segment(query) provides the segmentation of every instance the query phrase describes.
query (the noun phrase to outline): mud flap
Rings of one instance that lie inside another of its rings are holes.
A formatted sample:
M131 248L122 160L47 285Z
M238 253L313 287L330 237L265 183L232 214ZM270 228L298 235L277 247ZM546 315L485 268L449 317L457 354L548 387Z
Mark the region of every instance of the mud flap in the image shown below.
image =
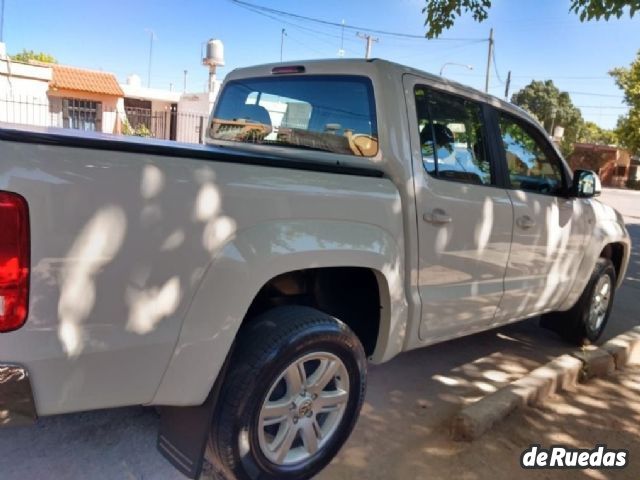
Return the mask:
M202 405L193 407L160 407L161 422L158 434L157 447L162 454L171 464L188 478L197 479L200 475L203 464L204 453L213 415L215 404L212 391L207 399Z
M226 374L228 361L225 361L216 381L206 400L202 405L185 407L163 406L159 407L161 417L157 443L157 447L161 454L178 470L190 479L198 479L202 470L205 451L215 409L221 388ZM232 356L230 352L228 359Z

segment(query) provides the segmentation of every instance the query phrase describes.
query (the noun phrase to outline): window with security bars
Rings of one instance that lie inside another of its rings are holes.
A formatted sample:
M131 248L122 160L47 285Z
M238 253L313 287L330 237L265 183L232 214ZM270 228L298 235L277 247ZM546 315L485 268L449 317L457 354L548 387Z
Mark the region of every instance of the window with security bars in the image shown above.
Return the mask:
M93 101L77 99L63 99L63 124L64 128L68 128L89 131L101 131L102 115L102 103Z

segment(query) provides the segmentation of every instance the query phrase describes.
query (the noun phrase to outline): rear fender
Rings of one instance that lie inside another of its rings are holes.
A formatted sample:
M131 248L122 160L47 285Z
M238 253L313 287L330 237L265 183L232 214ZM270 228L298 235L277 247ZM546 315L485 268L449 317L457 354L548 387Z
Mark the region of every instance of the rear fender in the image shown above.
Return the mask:
M402 350L407 316L407 302L404 293L404 255L402 245L387 230L372 224L326 220L269 221L237 232L232 240L218 253L209 266L186 314L174 352L152 403L158 405L171 405L178 406L202 404L209 394L249 307L262 286L277 275L301 269L344 266L371 268L376 274L381 290L382 307L380 327L376 348L371 358L374 362L387 360Z

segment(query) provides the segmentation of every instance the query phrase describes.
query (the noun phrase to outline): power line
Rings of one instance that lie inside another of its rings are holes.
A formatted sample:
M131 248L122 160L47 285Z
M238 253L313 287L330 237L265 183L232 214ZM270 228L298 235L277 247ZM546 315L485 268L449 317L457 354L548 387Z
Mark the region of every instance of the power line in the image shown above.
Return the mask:
M630 107L626 106L616 106L596 105L574 105L578 108L584 108L605 109L627 109Z
M243 7L252 12L270 19L281 24L285 24L302 31L310 32L315 34L340 40L342 40L341 35L336 35L311 28L297 24L287 20L282 19L256 9L249 7ZM320 38L316 36L313 37L317 40L334 46L335 43L328 40L324 38ZM355 43L359 43L358 41L348 38L343 40L346 40Z
M624 98L624 96L622 95L603 94L599 93L587 92L569 91L565 92L568 93L576 95L597 96L601 97L618 98Z
M254 4L241 0L229 0L235 4L253 11L258 10L276 15L285 16L302 20L339 28L343 28L343 24L313 17L306 16ZM344 28L356 31L365 31L382 35L393 36L403 38L407 38L427 40L426 36L370 28L368 27L349 25L344 25ZM480 38L438 38L430 40L439 41L458 41L481 40Z

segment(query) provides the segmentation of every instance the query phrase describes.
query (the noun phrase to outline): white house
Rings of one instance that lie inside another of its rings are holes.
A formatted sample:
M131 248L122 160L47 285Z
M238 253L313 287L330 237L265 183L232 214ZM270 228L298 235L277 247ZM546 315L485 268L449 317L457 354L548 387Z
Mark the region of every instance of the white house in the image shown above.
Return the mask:
M5 44L0 43L0 122L17 123L38 126L50 126L86 130L92 130L115 134L128 133L152 136L156 138L192 143L203 142L204 129L222 82L210 76L210 91L191 93L144 87L137 75L130 75L124 84L120 84L112 73L54 64L34 62L25 63L13 61L7 56Z
M40 126L51 125L51 118L47 94L52 76L52 71L49 65L31 64L12 61L6 53L6 47L4 43L0 43L0 121L14 123L27 123Z

